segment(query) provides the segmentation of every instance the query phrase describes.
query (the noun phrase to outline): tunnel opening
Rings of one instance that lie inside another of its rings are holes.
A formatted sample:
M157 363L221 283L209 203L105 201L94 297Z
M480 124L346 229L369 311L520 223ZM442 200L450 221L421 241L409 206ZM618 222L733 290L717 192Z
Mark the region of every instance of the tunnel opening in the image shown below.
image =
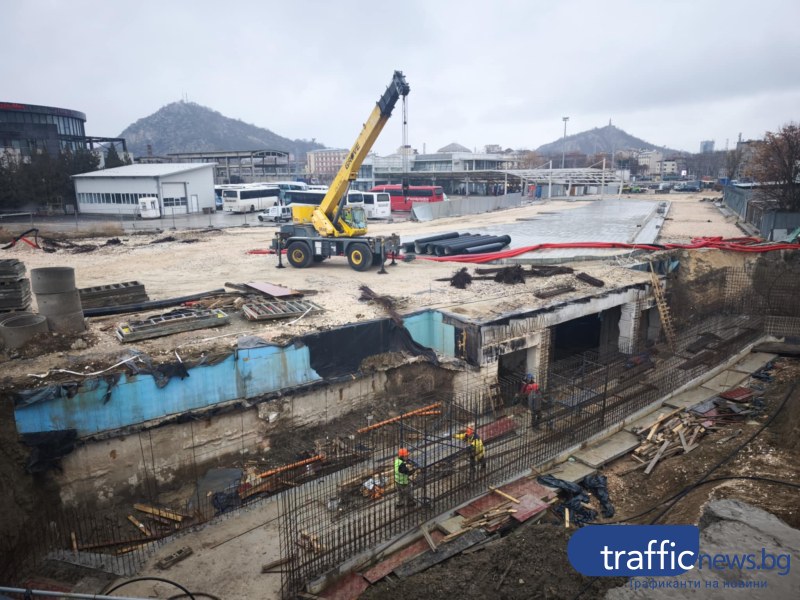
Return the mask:
M578 354L592 350L598 350L600 345L602 324L602 313L595 313L558 324L553 329L553 360L557 361Z

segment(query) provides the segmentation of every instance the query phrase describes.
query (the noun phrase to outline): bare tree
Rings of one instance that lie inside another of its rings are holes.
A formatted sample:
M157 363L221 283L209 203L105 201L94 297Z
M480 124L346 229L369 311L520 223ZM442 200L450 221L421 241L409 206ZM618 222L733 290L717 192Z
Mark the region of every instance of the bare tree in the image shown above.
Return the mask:
M776 133L766 132L764 143L757 148L753 162L754 172L758 180L762 185L760 192L763 197L777 201L780 208L795 211L800 210L800 126L795 123L786 124Z

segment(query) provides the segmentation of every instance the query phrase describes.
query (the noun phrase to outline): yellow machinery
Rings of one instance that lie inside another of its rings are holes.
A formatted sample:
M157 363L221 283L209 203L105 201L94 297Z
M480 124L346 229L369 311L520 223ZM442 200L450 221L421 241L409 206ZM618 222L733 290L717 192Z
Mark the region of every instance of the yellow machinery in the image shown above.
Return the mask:
M384 262L387 252L397 252L399 244L398 236L384 237L366 237L367 229L364 207L346 206L347 193L351 182L355 180L362 164L389 118L399 98L407 96L410 90L402 72L395 71L391 83L376 105L319 206L307 205L292 205L293 224L282 226L273 245L278 250L286 248L288 261L293 267L304 268L333 256L346 256L351 267L356 270L362 271Z

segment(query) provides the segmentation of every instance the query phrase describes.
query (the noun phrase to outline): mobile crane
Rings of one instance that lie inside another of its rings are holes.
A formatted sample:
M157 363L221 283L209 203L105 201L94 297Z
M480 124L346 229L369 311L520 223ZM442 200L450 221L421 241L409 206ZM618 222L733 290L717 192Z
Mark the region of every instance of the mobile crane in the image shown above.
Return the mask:
M292 205L292 224L283 225L273 241L273 248L279 253L285 247L289 265L298 268L304 268L333 256L346 256L349 264L355 271L365 271L371 267L383 264L387 253L399 250L399 237L395 235L384 237L367 237L367 224L363 207L346 206L347 193L351 182L355 180L362 164L389 118L399 98L407 96L410 90L402 71L395 71L390 85L379 99L319 206L307 205Z

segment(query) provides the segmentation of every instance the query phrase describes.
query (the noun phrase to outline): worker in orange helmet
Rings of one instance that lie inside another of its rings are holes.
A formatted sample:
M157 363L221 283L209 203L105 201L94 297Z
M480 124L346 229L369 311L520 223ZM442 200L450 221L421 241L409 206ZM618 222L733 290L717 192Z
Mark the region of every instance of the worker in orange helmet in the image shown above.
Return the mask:
M471 478L475 478L477 468L485 469L485 448L481 439L472 426L467 426L464 433L456 434L453 437L464 441L468 444L470 461L470 472Z
M398 454L394 462L394 478L399 497L396 508L411 507L415 505L412 486L410 478L414 471L413 463L409 460L409 452L407 448L402 447L398 450Z

